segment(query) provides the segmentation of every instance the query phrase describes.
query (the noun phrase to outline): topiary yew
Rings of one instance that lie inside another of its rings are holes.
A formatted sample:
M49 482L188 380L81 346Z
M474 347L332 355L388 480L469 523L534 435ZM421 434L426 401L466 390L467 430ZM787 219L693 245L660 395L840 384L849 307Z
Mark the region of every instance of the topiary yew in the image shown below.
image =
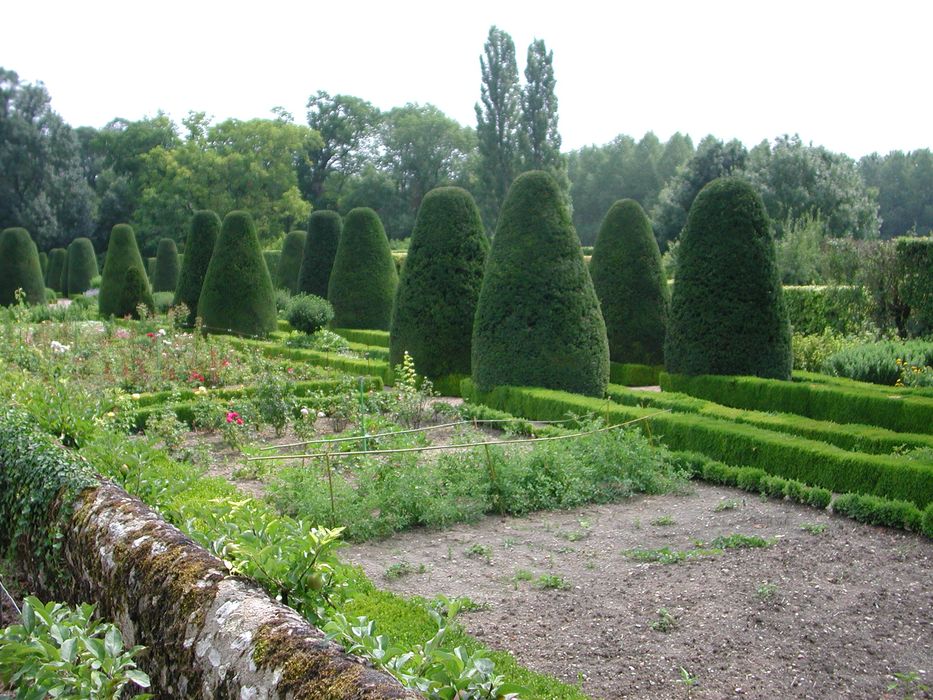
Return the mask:
M37 249L27 230L23 228L16 227L4 229L0 235L0 305L7 306L15 303L15 291L21 288L25 294L25 301L30 304L45 303L45 286L42 275Z
M207 269L210 262L221 227L220 219L215 212L208 210L199 210L194 213L185 248L185 253L172 305L184 304L189 310L188 325L193 325L198 315L198 303Z
M399 283L390 335L390 361L392 365L401 364L406 351L412 356L418 373L433 379L451 375L469 375L471 368L471 335L489 244L479 211L471 195L459 187L442 187L430 191L423 199L412 233L411 243Z
M67 261L67 251L63 248L53 248L49 253L49 263L45 279L45 286L59 293L63 291L62 286L62 279Z
M678 270L674 285L665 351L666 367L670 373L692 375L748 375L789 380L792 367L791 333L782 293L768 217L760 196L747 182L734 178L721 178L711 182L701 190L690 209L678 252Z
M38 254L43 277L44 282L48 266L48 254L44 251L40 251Z
M139 309L141 305L146 307L151 314L155 308L153 296L149 286L149 282L141 268L130 266L126 270L124 279L114 313L118 317L130 316L136 319L140 318Z
M342 224L340 216L337 212L326 210L313 211L309 219L309 228L298 278L298 292L323 297L327 296L330 277L341 233Z
M389 330L398 277L382 222L374 210L365 207L351 210L346 216L328 286L328 298L334 309L333 326L339 328L357 328L379 330Z
M98 273L97 259L92 242L87 238L81 237L74 240L69 244L67 257L68 281L66 293L69 295L80 294L91 288L91 281Z
M113 227L110 237L103 271L98 299L99 311L101 317L120 316L120 304L124 284L127 278L127 270L131 267L138 267L142 277L148 281L143 261L138 248L134 232L129 224L118 224Z
M482 392L501 385L532 386L563 390L602 397L608 384L609 355L605 324L563 196L553 178L543 171L532 171L519 176L513 183L502 206L478 302L472 340L472 371L475 384Z
M631 198L615 202L608 211L598 233L590 265L590 273L606 325L611 360L615 362L654 365L663 364L663 351L669 301L666 279L662 269L660 252L649 221L640 205Z
M177 247L175 241L167 238L159 239L152 286L154 292L174 292L177 286L179 274L179 265Z
M196 307L207 331L226 331L249 336L264 335L276 329L275 295L270 274L264 262L253 220L246 211L233 211L226 215L205 276L201 294Z
M298 290L298 276L302 261L307 235L306 231L296 230L288 233L284 240L277 270L277 287L287 289L291 294L296 294Z

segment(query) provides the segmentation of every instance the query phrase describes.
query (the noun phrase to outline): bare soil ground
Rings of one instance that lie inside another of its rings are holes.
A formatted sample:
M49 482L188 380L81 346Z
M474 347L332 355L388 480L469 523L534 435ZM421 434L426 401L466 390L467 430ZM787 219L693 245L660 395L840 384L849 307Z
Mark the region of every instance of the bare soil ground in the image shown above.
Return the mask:
M920 536L857 524L851 520L787 502L765 501L737 490L698 484L694 495L642 497L623 503L536 514L522 519L493 517L445 531L412 531L384 541L344 548L342 559L361 565L379 585L405 595L467 597L489 608L461 615L467 630L493 648L509 650L523 665L577 684L593 698L885 698L932 697L922 686L933 686L933 542ZM639 562L622 553L637 548L695 551L718 536L737 533L765 537L774 543L765 549L730 549L672 564ZM390 566L404 562L426 572L389 580L385 575ZM561 578L567 589L544 588L541 575ZM822 532L809 533L803 525L826 526ZM662 624L661 608L673 618Z

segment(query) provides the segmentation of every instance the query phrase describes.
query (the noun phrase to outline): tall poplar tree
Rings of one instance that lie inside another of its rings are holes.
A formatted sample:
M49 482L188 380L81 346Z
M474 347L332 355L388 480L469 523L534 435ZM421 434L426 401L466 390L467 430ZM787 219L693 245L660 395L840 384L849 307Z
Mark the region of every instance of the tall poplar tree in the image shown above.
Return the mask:
M480 61L482 74L481 103L476 105L481 207L487 227L494 227L499 208L516 173L518 150L517 137L520 125L521 92L519 84L514 42L509 34L492 25Z
M563 173L566 181L566 162L560 153L561 139L558 128L557 98L555 92L556 82L553 67L553 51L547 51L544 40L534 40L528 48L526 67L524 73L526 81L521 98L522 108L520 142L523 168L527 170L537 169Z

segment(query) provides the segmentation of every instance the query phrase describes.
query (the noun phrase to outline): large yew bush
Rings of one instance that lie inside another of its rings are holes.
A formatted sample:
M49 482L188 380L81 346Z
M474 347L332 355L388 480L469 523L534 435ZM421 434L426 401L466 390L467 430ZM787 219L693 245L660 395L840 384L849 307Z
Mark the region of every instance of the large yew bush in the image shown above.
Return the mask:
M23 228L16 227L4 229L0 235L0 305L7 306L15 303L15 293L17 289L23 289L26 302L30 304L45 303L45 287L38 255L37 249L27 230Z
M184 304L189 310L188 325L193 324L198 315L198 304L202 289L204 279L221 227L220 219L215 212L208 210L199 210L194 213L186 243L184 256L173 302L174 305Z
M152 292L175 292L179 276L179 258L176 244L174 240L167 238L159 239L152 284Z
M298 278L298 292L323 297L327 296L330 277L341 233L342 224L340 216L337 212L328 210L313 211L309 219L309 227Z
M277 280L276 287L288 290L290 294L296 294L298 290L298 278L305 247L307 232L300 230L296 230L288 233L284 240L276 274Z
M67 288L65 292L69 295L80 294L90 289L92 279L98 275L98 268L96 255L92 243L88 238L80 237L70 243L67 252L67 264L68 268L67 279Z
M148 286L148 278L132 227L127 224L117 224L112 229L108 244L98 300L99 312L102 317L121 316L129 312L121 308L121 299L123 299L123 288L127 278L127 272L130 267L137 267Z

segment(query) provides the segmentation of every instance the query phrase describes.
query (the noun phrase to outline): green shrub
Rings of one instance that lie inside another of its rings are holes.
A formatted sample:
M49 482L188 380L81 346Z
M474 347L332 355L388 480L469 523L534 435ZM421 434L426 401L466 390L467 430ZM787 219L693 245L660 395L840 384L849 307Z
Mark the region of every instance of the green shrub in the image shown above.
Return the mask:
M909 341L883 341L846 348L830 356L823 364L822 371L833 375L870 383L892 386L901 378L901 368L898 364L898 358L908 365L924 367L933 365L933 342L917 340Z
M334 325L339 327L389 330L398 278L382 223L374 210L367 208L358 208L350 211L346 216L329 283L327 298L334 307Z
M922 532L927 536L933 538L933 503L929 503L923 512L921 526Z
M375 330L332 328L333 332L338 334L350 341L370 346L384 347L388 350L390 343L390 335L388 331Z
M863 286L783 286L783 297L792 329L795 334L811 335L824 333L828 329L835 334L846 335L859 334L871 328L870 296Z
M271 279L273 279L273 286L275 286L275 278L277 275L278 267L281 256L281 250L263 250L262 253L263 259L266 264Z
M639 204L635 200L627 199L615 202L608 211L597 236L589 269L606 325L611 359L615 363L651 365L664 364L663 350L669 302L667 283L662 270L660 253L650 222Z
M920 532L922 527L923 514L914 503L902 500L881 498L876 496L857 493L847 493L838 497L833 503L833 511L838 514L845 515L860 522L909 530Z
M152 313L155 309L155 303L147 280L141 270L135 266L131 266L126 270L124 282L121 289L121 293L113 314L118 317L130 316L136 319L140 318L138 306L143 305Z
M830 357L841 351L859 344L859 340L841 335L829 328L825 328L821 333L806 335L797 333L793 334L792 341L794 370L817 372L821 371Z
M16 302L15 293L17 289L24 289L26 303L39 304L46 302L45 291L37 249L27 231L22 228L7 228L0 233L0 306L10 306Z
M313 295L298 294L290 299L285 314L288 321L292 328L310 335L323 328L330 322L334 315L333 308L327 300Z
M723 374L759 376L789 380L792 369L791 334L781 290L769 220L760 196L747 182L733 178L720 178L706 185L693 202L678 251L678 272L674 285L665 351L665 364L670 372L689 375Z
M44 282L49 260L48 259L48 254L44 251L39 251L38 255L39 259Z
M659 375L664 367L659 365L653 366L638 364L622 364L610 362L610 383L626 386L652 386L658 384Z
M126 224L119 224L114 226L111 232L98 300L99 312L102 317L121 316L127 313L135 313L135 304L129 311L125 310L122 304L124 297L123 286L127 278L127 271L134 266L141 273L140 277L146 281L148 288L148 280L132 227Z
M175 292L178 282L180 265L175 240L164 238L159 240L152 284L153 292Z
M337 212L326 210L313 211L309 219L307 236L298 278L298 292L309 294L327 298L330 277L340 238L342 225L340 216Z
M225 331L248 336L264 335L276 330L276 316L274 292L271 278L263 260L253 220L246 211L232 211L226 216L204 279L202 290L197 309L207 331Z
M275 303L276 311L279 316L283 316L287 310L292 297L291 293L288 289L276 288L275 291Z
M152 257L148 257L145 259L146 269L147 278L151 279L154 277L156 269L157 258L154 256Z
M54 290L46 287L45 292L45 301L50 303L55 301L59 298L58 293Z
M67 255L67 265L68 269L67 280L67 295L73 295L80 294L91 288L93 278L98 275L97 260L93 245L89 239L81 237L74 240L69 244Z
M469 193L458 187L443 187L432 190L424 197L415 222L406 263L400 279L390 335L390 364L401 364L405 351L413 358L417 372L434 380L453 374L469 375L471 367L471 335L489 244L477 206Z
M189 317L183 321L192 326L198 315L198 304L203 284L204 277L208 268L221 227L220 219L214 211L200 210L194 213L186 243L184 256L173 302L176 306L183 304L189 309Z
M67 262L67 251L62 248L53 248L49 253L49 263L45 280L45 286L54 290L60 293L63 291L62 286L62 280Z
M91 280L91 289L99 289L102 282L102 276L99 274L94 276Z
M152 296L155 311L158 313L166 313L171 307L173 302L174 294L173 292L154 292Z
M907 329L911 336L929 335L933 330L933 238L905 238L895 239L895 249L900 269L900 278L899 287L900 297L910 310L907 322Z
M302 264L307 235L305 231L295 230L288 233L284 241L276 273L276 286L283 289L287 289L293 296L298 290L298 275Z
M605 326L593 286L582 257L579 240L571 223L565 200L553 178L543 171L530 171L519 176L512 185L502 207L480 294L473 331L472 366L473 380L483 391L502 385L526 385L556 388L597 396L604 394L609 374L609 352Z

